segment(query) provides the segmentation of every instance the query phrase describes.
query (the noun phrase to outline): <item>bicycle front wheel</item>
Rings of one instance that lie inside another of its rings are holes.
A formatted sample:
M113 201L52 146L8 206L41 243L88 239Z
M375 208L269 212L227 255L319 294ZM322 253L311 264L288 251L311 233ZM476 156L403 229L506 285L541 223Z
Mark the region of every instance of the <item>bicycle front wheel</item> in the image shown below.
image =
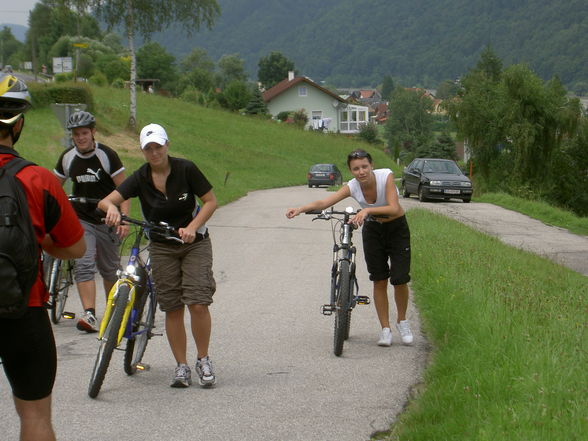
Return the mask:
M88 393L91 398L95 398L98 394L103 383L111 358L112 354L118 343L118 334L121 327L124 314L129 296L130 289L129 285L125 283L120 285L116 294L115 303L113 306L113 311L102 338L91 377L89 386Z
M137 366L142 360L147 345L152 335L156 310L156 303L154 294L150 292L146 291L135 302L136 307L133 311L134 316L132 324L132 330L133 336L127 340L124 359L124 370L129 375L133 375L137 370Z
M50 295L53 302L53 307L51 310L51 319L54 324L58 324L63 316L63 314L67 300L70 287L73 283L72 277L68 267L69 263L68 261L56 260L55 278L52 274L52 281Z
M334 354L339 357L342 354L344 342L348 333L348 329L350 314L351 285L349 263L350 262L344 260L340 262L336 295L336 309L334 329Z

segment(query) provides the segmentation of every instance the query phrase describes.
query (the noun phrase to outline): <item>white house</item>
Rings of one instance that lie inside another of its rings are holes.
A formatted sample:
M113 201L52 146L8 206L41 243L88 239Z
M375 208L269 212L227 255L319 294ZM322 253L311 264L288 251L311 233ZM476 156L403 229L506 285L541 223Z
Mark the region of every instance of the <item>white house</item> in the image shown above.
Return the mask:
M362 124L367 124L369 120L367 106L349 104L347 100L315 83L307 77L295 77L293 72L289 72L288 77L263 93L263 98L271 115L275 117L281 112L288 111L304 110L308 117L308 128L325 129L331 132L350 133L358 133Z

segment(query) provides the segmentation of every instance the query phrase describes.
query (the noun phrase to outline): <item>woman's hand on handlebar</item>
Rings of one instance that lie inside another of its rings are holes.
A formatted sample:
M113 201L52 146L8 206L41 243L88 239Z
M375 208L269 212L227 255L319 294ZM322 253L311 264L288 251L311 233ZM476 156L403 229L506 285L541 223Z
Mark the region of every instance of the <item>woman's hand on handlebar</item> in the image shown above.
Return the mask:
M193 243L196 237L197 232L195 228L190 227L190 225L186 226L188 227L178 229L178 236L179 234L181 240L185 243Z
M365 221L366 217L370 214L368 213L367 213L366 209L361 209L351 220L350 218L350 223L358 227L362 226Z
M130 229L128 225L120 224L117 227L116 232L118 236L121 240L128 236Z

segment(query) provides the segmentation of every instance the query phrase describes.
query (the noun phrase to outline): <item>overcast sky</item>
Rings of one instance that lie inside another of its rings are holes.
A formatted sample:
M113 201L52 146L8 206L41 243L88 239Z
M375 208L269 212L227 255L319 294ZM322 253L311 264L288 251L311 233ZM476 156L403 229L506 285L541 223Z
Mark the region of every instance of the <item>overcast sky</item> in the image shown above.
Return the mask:
M33 9L38 0L0 0L0 23L5 24L17 24L25 26L28 26L29 11Z

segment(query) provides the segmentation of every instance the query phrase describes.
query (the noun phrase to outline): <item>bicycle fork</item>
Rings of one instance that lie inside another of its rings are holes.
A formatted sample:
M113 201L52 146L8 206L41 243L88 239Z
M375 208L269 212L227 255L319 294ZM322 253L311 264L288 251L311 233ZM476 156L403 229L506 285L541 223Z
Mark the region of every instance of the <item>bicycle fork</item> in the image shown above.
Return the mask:
M135 285L129 279L118 279L115 284L109 292L108 299L106 303L106 307L102 321L101 321L98 339L102 341L106 329L110 320L117 297L119 294L120 285L127 284L129 288L129 292L122 321L122 324L117 337L117 346L119 345L126 330L126 324L131 313L132 305L134 304L135 292Z

